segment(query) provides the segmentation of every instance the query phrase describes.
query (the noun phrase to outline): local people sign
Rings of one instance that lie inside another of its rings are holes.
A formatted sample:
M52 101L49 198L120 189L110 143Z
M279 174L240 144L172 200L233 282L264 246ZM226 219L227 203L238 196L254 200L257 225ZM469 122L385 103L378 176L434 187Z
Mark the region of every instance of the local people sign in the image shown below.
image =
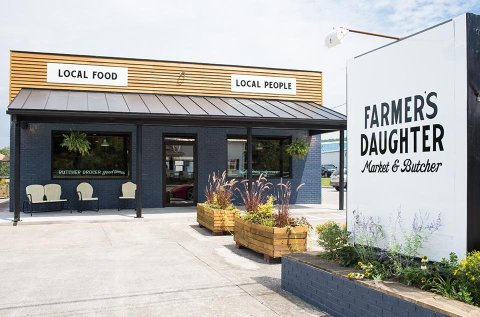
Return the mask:
M81 84L88 85L119 86L128 86L128 68L124 67L115 67L92 65L75 64L53 63L47 63L47 82L56 83Z
M296 95L296 78L279 77L261 76L243 75L235 74L231 74L231 91L234 92L262 93L269 94L292 95Z
M355 216L360 214L381 224L386 236L378 242L378 247L386 247L393 241L401 242L411 230L417 230L421 221L424 226L440 222L439 230L432 230L433 234L420 254L438 260L454 251L460 256L466 255L467 247L467 120L466 26L465 16L457 19L353 59L347 64L348 150L348 197L347 206L348 228L353 231L355 224Z

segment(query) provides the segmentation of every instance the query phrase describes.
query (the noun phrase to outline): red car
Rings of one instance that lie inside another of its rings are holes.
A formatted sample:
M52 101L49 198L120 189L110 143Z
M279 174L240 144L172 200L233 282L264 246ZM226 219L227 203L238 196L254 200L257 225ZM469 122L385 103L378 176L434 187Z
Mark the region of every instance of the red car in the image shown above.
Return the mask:
M189 200L193 201L194 195L194 185L192 184L181 184L183 185L178 185L173 188L170 190L171 196L172 198L176 198L185 200Z

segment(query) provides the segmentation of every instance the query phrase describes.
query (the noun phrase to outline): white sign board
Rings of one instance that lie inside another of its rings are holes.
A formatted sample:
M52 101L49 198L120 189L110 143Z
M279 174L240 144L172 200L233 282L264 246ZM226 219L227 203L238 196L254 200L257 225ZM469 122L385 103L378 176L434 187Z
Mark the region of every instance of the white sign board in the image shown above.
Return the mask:
M231 91L234 92L262 93L269 94L292 95L296 95L296 78L279 77L261 76L241 75L235 74L231 74Z
M348 156L348 190L347 213L349 230L353 229L354 211L377 220L385 228L386 238L378 244L383 248L394 235L399 242L403 239L396 219L400 210L404 228L410 229L421 221L425 224L433 223L440 214L441 226L431 236L421 254L437 260L448 256L450 252L456 252L460 257L466 254L467 192L467 106L466 25L464 16L452 21L358 57L350 61L347 66Z
M47 63L47 82L54 83L80 84L89 85L123 86L128 86L128 68L124 67L112 67L92 65L73 64L53 63Z

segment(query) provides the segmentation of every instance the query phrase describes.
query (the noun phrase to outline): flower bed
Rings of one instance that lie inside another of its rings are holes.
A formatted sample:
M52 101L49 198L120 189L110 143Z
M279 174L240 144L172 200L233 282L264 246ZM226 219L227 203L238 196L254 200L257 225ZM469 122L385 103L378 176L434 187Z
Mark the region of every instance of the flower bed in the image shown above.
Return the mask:
M358 271L347 274L349 278L363 281L372 280L376 282L397 282L430 292L431 296L440 295L446 298L461 301L465 303L480 306L480 251L473 251L467 254L465 258L460 261L455 253L450 253L449 258L444 258L439 261L431 261L420 253L429 236L441 226L440 216L430 221L427 215L416 215L411 226L404 225L400 211L396 216L394 226L390 230L388 238L384 248L379 247L381 241L385 241L387 236L381 224L375 219L371 217L366 218L356 211L353 220L352 232L348 232L345 227L340 227L336 222L330 222L317 226L318 243L325 250L319 256L325 259L331 260L345 267L351 267ZM397 228L401 234L398 238L393 228Z
M203 203L199 203L197 206L197 221L199 225L207 228L215 234L222 234L226 232L230 233L234 232L235 221L235 217L238 217L239 213L238 209L229 209L225 210L213 208L207 204Z
M282 261L282 289L299 297L333 316L480 316L480 308L457 301L441 297L432 293L391 281L353 280L347 278L348 273L357 272L350 268L342 267L331 261L321 259L318 254L310 253L285 255Z
M294 252L306 252L308 227L304 226L277 228L279 227L271 227L259 224L252 223L240 218L236 218L235 221L234 237L237 247L246 247L252 250L260 253L264 255L264 258L267 263L273 258L279 258L286 254Z

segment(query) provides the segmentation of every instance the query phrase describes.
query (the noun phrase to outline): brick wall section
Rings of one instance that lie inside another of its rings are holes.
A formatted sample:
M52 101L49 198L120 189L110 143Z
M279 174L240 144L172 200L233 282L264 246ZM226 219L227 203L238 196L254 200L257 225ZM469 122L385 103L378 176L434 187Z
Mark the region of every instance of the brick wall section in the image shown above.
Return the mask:
M124 132L131 133L132 152L131 179L135 183L136 145L136 126L131 124L66 124L30 123L28 129L21 129L21 201L25 196L25 186L32 184L38 184L57 183L61 185L67 199L76 203L76 186L83 181L87 181L91 183L100 202L100 208L117 208L121 184L127 181L126 179L106 180L51 180L51 148L52 130L76 130L92 132ZM146 125L143 130L143 207L148 208L163 207L163 184L162 180L163 136L167 134L189 134L197 137L197 148L198 170L196 175L198 180L197 198L199 202L204 201L204 189L210 172L226 170L227 162L227 135L246 135L246 129L227 128L178 127ZM321 203L320 166L320 136L311 137L311 148L308 157L304 160L292 160L292 187L296 188L302 182L306 184L299 193L292 195L292 203ZM294 139L307 136L306 130L253 129L253 135L270 136L290 136ZM12 124L11 133L11 147L12 151L11 170L14 171L14 133ZM13 193L14 185L12 176L10 197L14 197ZM269 179L275 186L281 179ZM13 198L10 202L10 209L13 210ZM73 203L74 208L78 207Z
M132 125L112 125L58 124L30 123L27 129L21 129L21 181L20 188L21 192L20 196L22 202L26 196L25 189L26 186L32 184L42 184L55 183L61 185L63 196L69 200L73 208L77 208L77 203L76 189L77 185L84 181L88 181L94 187L94 195L99 197L99 202L100 208L117 208L121 184L129 180L123 179L104 180L100 179L81 179L70 180L56 179L52 180L51 175L51 158L52 152L51 148L52 136L52 131L62 131L77 130L95 132L123 132L132 134L132 153L131 180L135 181L136 176L135 171L135 167L136 159L134 154L136 150L136 145L134 141L136 136L136 128ZM13 132L12 135L11 148L14 148ZM13 211L13 199L10 202L10 207ZM13 197L13 185L10 192ZM12 169L14 164L12 159Z
M281 285L283 290L290 292L334 317L354 317L399 316L406 317L447 316L422 307L415 304L367 287L346 278L340 277L319 269L300 262L287 256L282 258Z

